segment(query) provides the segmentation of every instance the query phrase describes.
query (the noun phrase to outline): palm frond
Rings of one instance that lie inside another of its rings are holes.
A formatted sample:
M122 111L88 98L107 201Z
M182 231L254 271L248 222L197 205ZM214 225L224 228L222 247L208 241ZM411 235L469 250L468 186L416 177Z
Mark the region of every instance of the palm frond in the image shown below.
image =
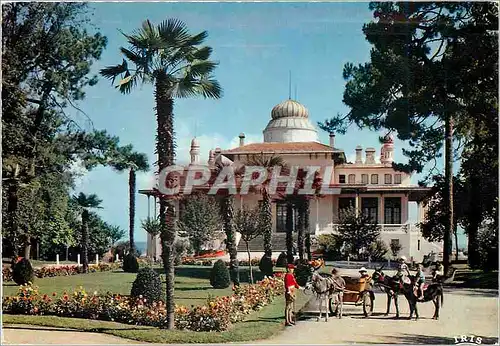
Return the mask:
M122 64L118 65L110 66L104 68L100 70L100 74L104 77L111 80L112 84L113 84L116 77L127 72L128 70L128 66L127 62L124 58Z
M207 60L210 56L211 55L213 50L211 47L207 46L197 49L192 55L194 60Z
M86 209L89 208L100 208L100 204L102 203L102 200L97 197L97 195L93 194L87 195L82 192L79 193L81 194L73 196L73 200L76 204L78 207Z
M123 47L120 47L120 50L125 57L136 65L141 66L145 63L145 57L138 54L130 50Z
M115 86L120 90L121 93L125 94L129 94L132 90L137 84L138 78L138 74L134 73L134 74L127 76L122 80L121 80L119 85Z
M187 68L187 73L191 74L194 77L200 77L208 75L215 70L215 69L218 65L218 62L214 62L209 60L194 60Z
M176 47L181 46L186 44L186 41L190 39L191 37L188 32L186 24L180 20L171 18L161 22L158 26L158 33L163 42L168 46Z
M218 81L217 80L208 78L202 77L199 82L198 90L198 94L200 94L205 98L207 98L218 99L222 97L222 89Z
M208 33L207 31L203 31L198 34L191 36L187 42L186 43L187 45L192 46L196 46L202 44L207 37L208 37Z

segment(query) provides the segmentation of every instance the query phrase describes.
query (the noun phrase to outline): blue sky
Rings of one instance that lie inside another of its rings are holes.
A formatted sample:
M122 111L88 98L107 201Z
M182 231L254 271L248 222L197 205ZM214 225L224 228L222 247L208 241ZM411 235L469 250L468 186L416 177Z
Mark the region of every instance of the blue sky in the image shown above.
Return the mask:
M226 148L236 146L238 133L245 132L248 141L262 141L262 131L269 120L272 107L288 98L289 70L292 74L292 99L297 88L297 99L309 109L311 120L316 123L348 110L342 103L344 84L342 69L345 62L362 63L368 61L370 48L361 31L363 24L373 19L367 3L114 3L91 3L94 13L92 21L109 42L101 58L93 67L94 72L105 66L120 63L122 59L118 48L127 44L119 30L128 33L139 27L144 19L148 19L155 24L167 18L177 18L185 22L193 34L207 29L209 36L205 43L214 49L213 59L221 63L214 73L224 89L224 97L219 100L189 99L176 100L174 108L178 150L176 160L180 163L188 161L190 140L196 135L200 139L202 160L206 160L210 149L217 147ZM148 85L141 86L129 95L122 95L105 80L101 79L97 86L88 89L86 99L79 105L89 116L95 129L106 129L109 133L119 136L122 144L133 144L136 150L148 154L151 163L155 162L154 143L156 129L152 87ZM127 174L117 174L109 168L98 168L83 176L76 190L98 194L103 200L103 208L100 213L106 221L128 229L128 213ZM353 157L355 145L372 146L379 150L378 136L384 134L351 128L345 136L336 135L336 146L345 150L347 157ZM136 239L143 242L146 238L145 232L140 229L140 219L147 217L147 198L137 195L136 228ZM153 173L138 175L138 188L147 188L153 185ZM401 153L402 143L396 141L395 157L397 161L405 160ZM320 140L328 144L328 135L320 131ZM86 120L85 116L76 114L83 124Z

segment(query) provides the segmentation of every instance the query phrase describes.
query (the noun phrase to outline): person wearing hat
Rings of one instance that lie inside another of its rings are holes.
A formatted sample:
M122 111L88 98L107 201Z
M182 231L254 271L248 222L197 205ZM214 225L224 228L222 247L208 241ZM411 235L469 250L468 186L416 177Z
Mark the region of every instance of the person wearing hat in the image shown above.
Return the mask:
M368 273L366 268L364 266L359 269L360 277L360 279L364 279L365 283L366 281L365 288L366 289L371 289L370 280L371 282L371 277Z
M285 325L290 326L295 324L294 318L295 304L295 289L300 288L300 287L296 281L294 274L293 274L295 267L293 264L287 264L287 272L284 277L285 295Z

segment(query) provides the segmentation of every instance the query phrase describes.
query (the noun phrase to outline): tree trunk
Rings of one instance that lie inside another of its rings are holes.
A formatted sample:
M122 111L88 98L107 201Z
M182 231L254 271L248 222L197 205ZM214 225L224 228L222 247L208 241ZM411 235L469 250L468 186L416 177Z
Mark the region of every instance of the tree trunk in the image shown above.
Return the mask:
M65 257L65 261L67 262L69 257L69 247L70 246L66 245Z
M31 238L30 236L26 236L25 240L24 253L24 258L28 259L29 260L31 256Z
M479 189L480 183L478 175L474 174L470 175L469 200L469 206L467 215L468 221L467 233L468 239L468 263L471 268L478 268L480 265L480 259L478 239L478 232L480 227L482 216L481 189ZM475 145L476 149L477 145Z
M158 74L155 85L155 96L157 119L157 126L156 149L158 157L158 167L160 171L169 166L174 164L175 151L174 124L173 108L174 102L168 91L170 86L165 74ZM167 202L164 198L160 198L160 213L161 231L160 235L162 242L162 256L166 279L167 328L168 329L174 329L174 323L175 305L174 300L174 284L175 280L173 244L175 240L175 231L172 220L167 220Z
M297 243L299 259L302 260L304 259L305 247L304 240L304 228L305 224L304 215L304 204L302 200L301 200L297 203L298 205L298 212L297 233L298 233L297 238Z
M271 258L272 256L272 207L270 197L266 189L264 189L263 194L263 201L262 205L263 221L265 229L263 234L264 244L264 251L266 256Z
M88 224L89 214L87 210L82 211L82 242L81 246L82 252L82 258L83 272L86 273L88 272L88 247L89 239Z
M12 245L13 258L16 259L19 255L19 229L17 220L18 204L18 188L19 182L16 176L9 185L8 192L8 204L7 208L10 219L10 238Z
M248 258L249 267L250 279L250 283L252 284L254 283L253 278L253 271L251 261L251 254L249 248L249 242L247 241L245 241L246 245L246 247Z
M239 286L239 268L237 256L237 249L235 231L233 225L234 210L233 209L233 196L227 195L222 198L221 203L221 212L223 220L223 225L226 236L226 246L230 256L230 274L232 282L235 286Z
M135 214L135 201L136 179L136 174L134 169L130 169L129 174L129 241L130 253L135 254L134 228Z
M454 228L455 244L455 253L456 251L455 257L455 261L458 261L458 253L459 249L458 244L458 233L457 226L455 223Z
M293 217L294 209L293 204L289 201L287 201L286 210L286 239L287 257L287 261L290 265L294 262L293 251Z
M304 218L305 240L305 251L307 255L307 259L310 260L312 259L311 250L311 246L310 225L309 219L310 209L310 200L306 198L304 201Z
M444 232L443 247L443 262L445 275L447 275L450 264L450 250L451 237L454 227L453 198L453 119L451 114L447 113L445 120L445 169L446 191L445 206L447 214L446 219L446 224Z

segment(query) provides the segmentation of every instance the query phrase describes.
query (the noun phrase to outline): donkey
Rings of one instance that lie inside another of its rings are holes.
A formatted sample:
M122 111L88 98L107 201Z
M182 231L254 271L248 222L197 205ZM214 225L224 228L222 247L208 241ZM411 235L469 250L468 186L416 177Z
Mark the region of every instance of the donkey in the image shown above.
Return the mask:
M419 316L417 307L417 303L432 301L435 307L435 311L432 319L437 320L439 319L439 311L444 302L443 288L441 283L435 283L429 284L424 286L424 293L423 300L418 300L418 290L415 284L416 277L410 276L411 283L403 283L403 292L405 296L408 301L410 309L410 321L412 318L415 311L415 320L419 319Z
M334 299L335 304L338 318L342 318L343 297L343 293L345 288L345 282L343 278L339 276L331 277L324 277L316 271L313 271L311 280L311 284L313 289L316 294L319 301L319 316L317 319L318 322L322 316L323 304L325 304L326 309L325 318L325 322L328 322L329 312L329 308L328 304L330 299Z
M403 287L400 280L384 274L382 271L383 266L379 268L375 268L375 271L372 276L375 285L379 287L382 291L386 293L387 297L387 309L385 315L387 316L390 312L391 300L394 299L394 303L396 310L396 318L399 318L399 310L398 295L402 293Z

